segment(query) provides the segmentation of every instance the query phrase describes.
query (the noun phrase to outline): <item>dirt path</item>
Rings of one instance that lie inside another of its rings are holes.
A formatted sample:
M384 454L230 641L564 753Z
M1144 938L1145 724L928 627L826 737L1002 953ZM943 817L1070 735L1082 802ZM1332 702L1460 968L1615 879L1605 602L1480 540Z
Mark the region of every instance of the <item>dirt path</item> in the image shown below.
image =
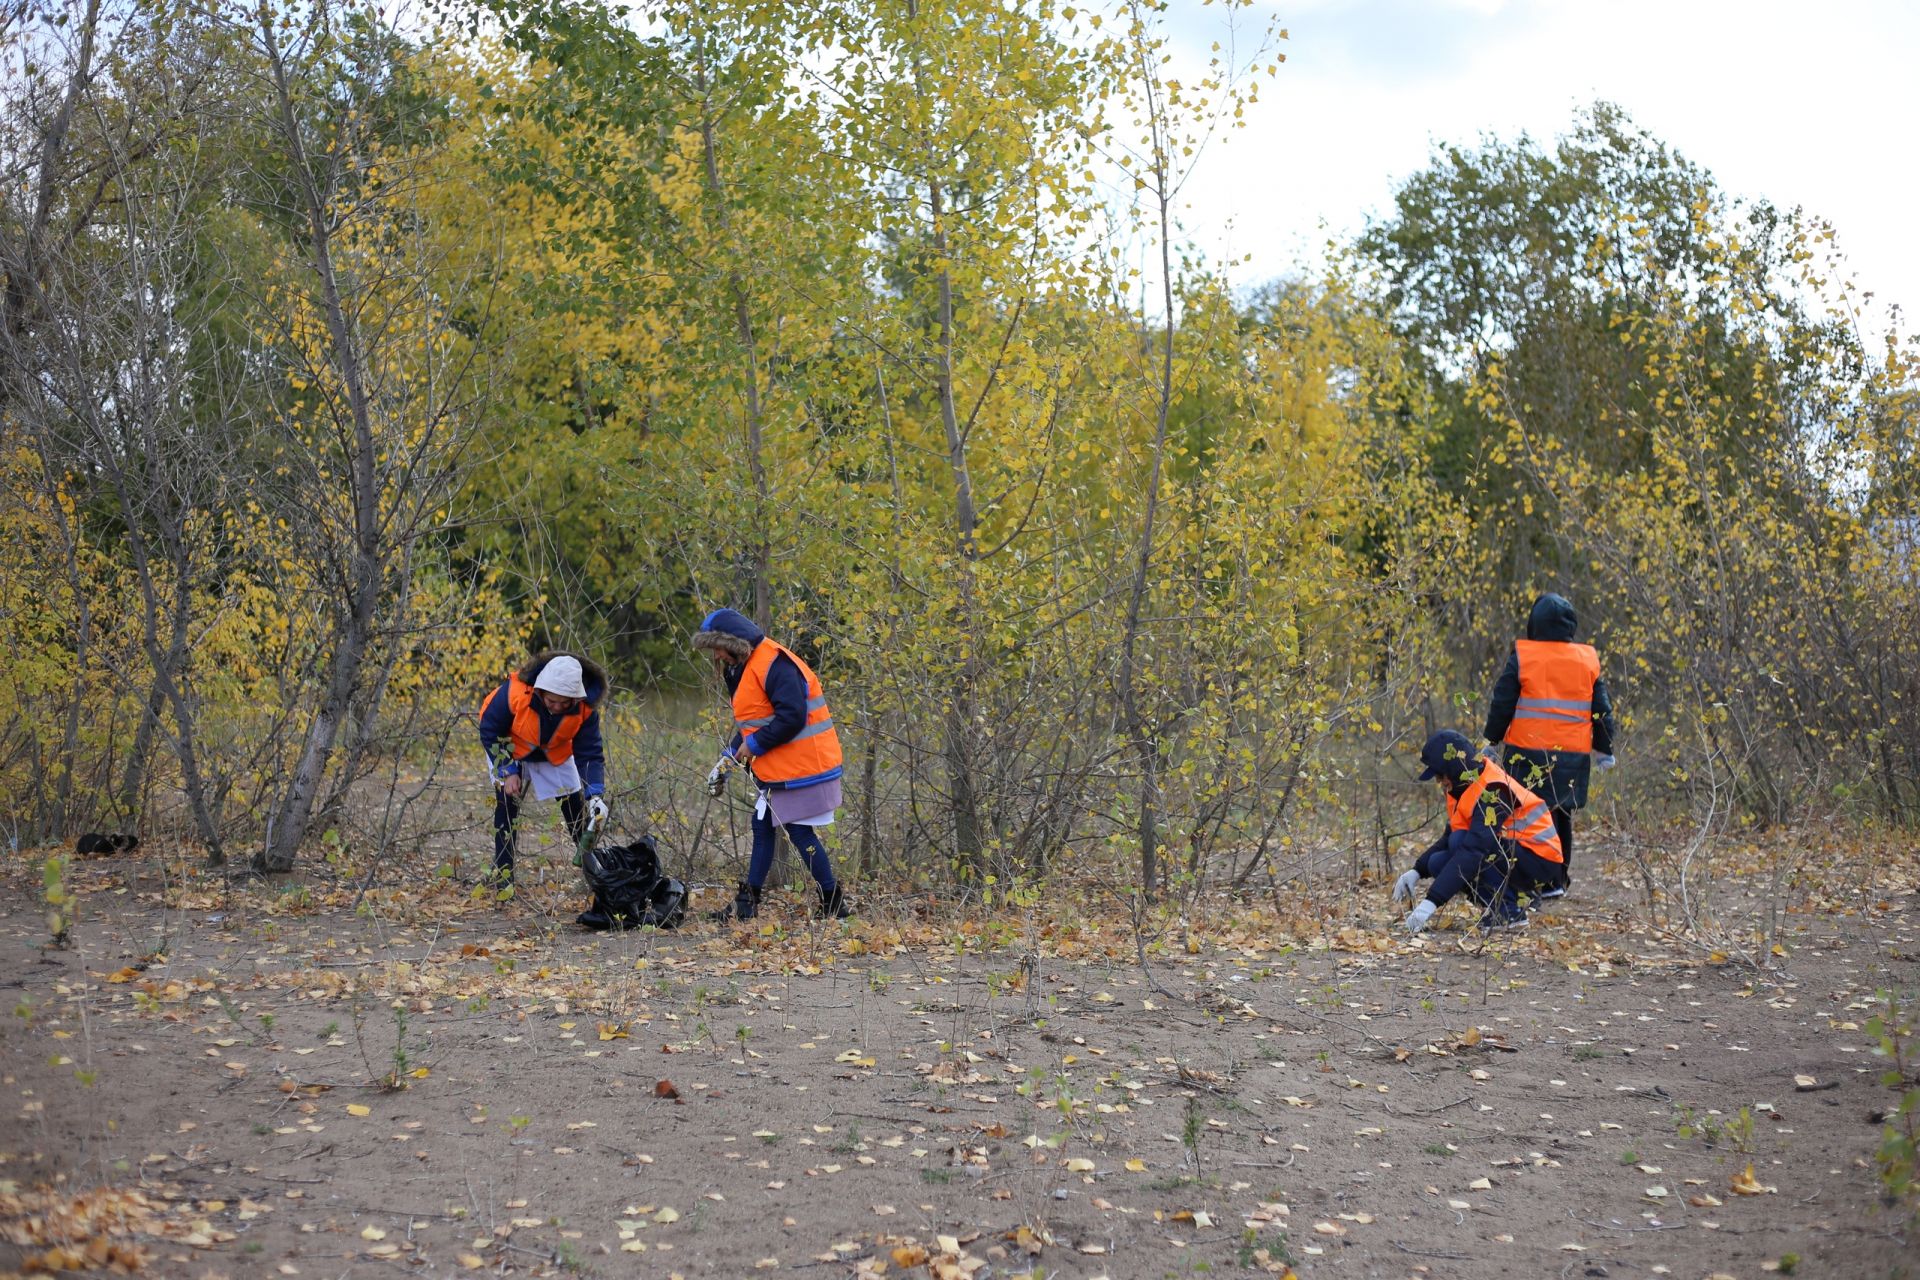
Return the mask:
M1178 1277L1233 1272L1366 1277L1710 1276L1754 1280L1795 1253L1800 1276L1920 1276L1920 1250L1878 1202L1871 1114L1889 1103L1863 1030L1877 987L1920 988L1920 916L1912 894L1798 920L1781 973L1763 982L1732 966L1695 965L1626 931L1598 881L1524 938L1482 947L1459 929L1385 951L1383 894L1354 900L1367 915L1285 938L1270 921L1226 915L1144 976L1123 929L1089 919L943 930L904 914L828 931L783 903L767 933L699 925L678 936L595 937L575 932L562 882L507 906L476 906L454 891L381 898L356 917L317 894L160 887L147 864L86 863L76 950L47 952L29 865L14 864L0 900L0 961L11 1009L0 1032L0 1230L44 1243L0 1245L0 1268L17 1267L65 1230L79 1261L119 1240L152 1276L359 1275L485 1271L635 1276L758 1274Z

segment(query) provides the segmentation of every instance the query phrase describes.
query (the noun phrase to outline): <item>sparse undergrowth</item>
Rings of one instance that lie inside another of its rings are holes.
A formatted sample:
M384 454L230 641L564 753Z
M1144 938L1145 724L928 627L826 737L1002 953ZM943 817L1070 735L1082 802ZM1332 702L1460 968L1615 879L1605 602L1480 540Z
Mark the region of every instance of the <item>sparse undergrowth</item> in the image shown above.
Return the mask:
M1920 1051L1916 1051L1916 1032L1920 1030L1920 1015L1911 996L1903 1000L1889 990L1879 993L1880 1010L1866 1023L1865 1030L1874 1040L1873 1051L1886 1065L1879 1082L1895 1093L1897 1101L1885 1112L1881 1143L1876 1158L1889 1203L1902 1207L1920 1223Z

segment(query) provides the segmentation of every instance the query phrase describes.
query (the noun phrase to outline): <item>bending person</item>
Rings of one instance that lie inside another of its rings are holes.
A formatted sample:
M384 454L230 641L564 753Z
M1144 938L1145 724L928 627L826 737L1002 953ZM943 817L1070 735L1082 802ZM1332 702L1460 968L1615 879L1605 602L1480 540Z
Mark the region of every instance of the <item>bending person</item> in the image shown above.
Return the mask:
M764 635L749 618L724 607L707 615L693 639L694 647L707 653L731 698L736 730L725 753L708 776L709 791L721 795L727 773L734 765L746 766L759 790L752 826L753 842L747 879L739 884L734 903L715 914L720 921L754 919L776 850L776 823L783 827L819 888L821 915L841 919L851 915L818 829L830 824L841 801L842 752L820 680L802 659Z
M606 674L590 661L568 653L544 652L534 657L484 698L478 717L480 739L495 787L494 856L490 880L504 888L513 885L517 824L521 803L529 792L539 801L558 797L568 832L578 846L590 820L597 825L606 815L603 742L597 708L609 689Z

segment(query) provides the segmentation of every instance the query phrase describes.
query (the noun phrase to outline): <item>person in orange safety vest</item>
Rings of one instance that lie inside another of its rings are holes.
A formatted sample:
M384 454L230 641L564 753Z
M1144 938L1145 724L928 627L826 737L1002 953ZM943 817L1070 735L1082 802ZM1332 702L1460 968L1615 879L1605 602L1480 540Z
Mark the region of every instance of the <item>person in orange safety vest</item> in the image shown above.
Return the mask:
M1397 881L1392 895L1396 901L1413 900L1420 879L1434 882L1404 922L1411 933L1425 929L1438 909L1462 891L1483 908L1481 928L1490 931L1525 927L1529 918L1520 897L1536 898L1562 880L1562 855L1547 805L1458 732L1447 729L1433 735L1421 750L1422 780L1438 779L1444 791L1448 823L1441 835Z
M1509 773L1547 800L1561 845L1565 871L1570 872L1574 842L1572 813L1587 804L1592 768L1607 769L1614 767L1612 706L1595 648L1575 641L1578 620L1572 603L1556 593L1540 595L1531 608L1524 639L1516 640L1491 695L1484 734L1488 743L1505 744L1502 763ZM1566 887L1565 877L1544 896L1561 897Z
M478 713L479 735L495 787L494 860L490 879L503 887L512 886L518 815L523 798L559 799L562 816L576 845L590 824L598 825L606 818L604 751L598 709L608 690L607 675L595 663L572 654L547 652L535 656L487 695Z
M747 879L739 884L733 904L717 913L715 919L745 921L755 918L777 846L776 825L783 828L819 888L821 914L833 920L852 914L818 829L830 824L840 803L843 757L836 727L819 678L799 656L765 636L756 624L735 610L723 608L707 614L693 640L694 647L708 653L730 696L735 728L729 746L707 778L711 794L722 795L727 773L736 766L746 766L758 790L752 826L753 841Z

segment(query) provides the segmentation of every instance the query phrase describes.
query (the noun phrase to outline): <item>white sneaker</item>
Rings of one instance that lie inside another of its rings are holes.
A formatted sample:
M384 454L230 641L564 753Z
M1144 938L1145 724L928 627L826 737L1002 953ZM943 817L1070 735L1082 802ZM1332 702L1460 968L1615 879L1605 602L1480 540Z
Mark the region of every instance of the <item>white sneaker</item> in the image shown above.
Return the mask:
M1537 895L1538 900L1544 901L1562 898L1566 895L1566 887L1557 886L1549 889Z

